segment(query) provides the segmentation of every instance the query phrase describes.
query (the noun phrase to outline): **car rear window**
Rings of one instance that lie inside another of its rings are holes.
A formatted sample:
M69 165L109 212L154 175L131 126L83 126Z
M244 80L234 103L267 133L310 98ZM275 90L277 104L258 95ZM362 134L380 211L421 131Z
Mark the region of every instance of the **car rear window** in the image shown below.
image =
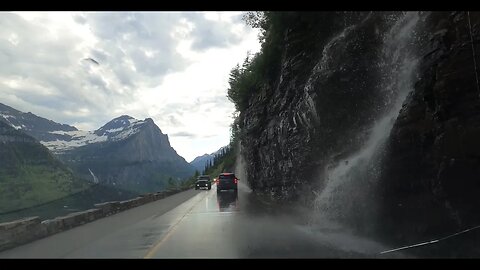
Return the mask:
M220 175L219 178L222 179L233 179L235 177L232 173L232 175Z

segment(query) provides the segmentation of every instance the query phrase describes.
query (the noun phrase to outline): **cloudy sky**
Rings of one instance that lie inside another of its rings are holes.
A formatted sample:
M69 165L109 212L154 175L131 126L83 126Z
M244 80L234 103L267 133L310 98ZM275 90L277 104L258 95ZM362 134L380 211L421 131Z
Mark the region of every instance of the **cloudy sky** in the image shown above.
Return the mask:
M116 117L126 114L139 119L151 117L164 133L168 134L172 145L187 161L205 153L210 153L229 143L229 130L235 106L227 100L228 74L232 67L244 59L248 51L255 54L260 48L256 29L252 29L243 22L241 12L154 12L134 13L120 12L114 13L92 12L83 13L75 12L23 12L19 13L0 13L0 102L25 112L30 112L57 122L73 125L82 130L94 130ZM86 58L95 59L99 64L83 60Z

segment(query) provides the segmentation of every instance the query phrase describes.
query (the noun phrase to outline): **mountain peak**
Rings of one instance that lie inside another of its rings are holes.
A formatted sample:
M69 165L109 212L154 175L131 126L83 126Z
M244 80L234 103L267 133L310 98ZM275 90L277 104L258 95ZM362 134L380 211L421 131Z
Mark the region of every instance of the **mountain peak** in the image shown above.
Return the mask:
M111 120L104 125L101 129L104 127L113 125L118 127L119 126L127 126L135 122L141 121L128 115L122 115Z
M156 130L157 128L160 132L161 133L163 134L162 129L161 131L160 127L157 126L152 118L145 118L143 121L146 125L150 126L154 126ZM165 133L164 135L166 135Z
M132 126L137 126L144 123L144 121L136 119L128 115L123 115L113 119L97 130L93 133L99 136L105 136L103 135L110 136L108 137L114 136L128 129L130 129L134 127Z
M128 115L122 115L120 116L115 118L110 121L111 122L129 122L133 120L138 120Z
M117 120L128 119L136 119L128 115L122 115L118 117L113 119L114 120L119 119Z

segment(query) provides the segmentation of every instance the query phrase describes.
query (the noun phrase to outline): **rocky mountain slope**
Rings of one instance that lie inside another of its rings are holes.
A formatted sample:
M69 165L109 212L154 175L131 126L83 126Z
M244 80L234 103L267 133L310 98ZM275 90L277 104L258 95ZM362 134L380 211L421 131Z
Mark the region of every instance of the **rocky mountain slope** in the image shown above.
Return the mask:
M61 140L66 138L60 134L56 134L55 131L78 132L77 128L64 124L60 124L50 120L35 115L30 112L26 113L17 110L4 104L0 103L0 120L2 120L16 129L20 129L26 133L30 135L40 141L53 141L57 139Z
M64 197L72 193L78 192L84 189L88 188L89 184L83 180L77 177L63 164L54 157L45 147L32 137L14 128L0 119L0 212L6 212L29 207Z
M56 156L70 167L80 176L93 182L115 186L138 192L146 192L164 189L167 185L167 181L170 177L177 181L193 174L195 169L180 156L176 152L170 145L168 138L155 124L152 119L138 120L126 115L114 119L95 131L81 131L72 126L64 125L36 116L30 113L23 113L5 105L2 105L0 112L2 118L11 125L38 139L45 146L53 152Z
M165 189L168 178L181 179L192 175L195 169L180 156L176 152L170 145L168 138L154 123L152 119L136 120L127 116L122 116L111 121L92 134L101 137L106 137L105 141L89 144L63 152L59 156L76 171L94 178L98 178L99 182L116 186L140 192L146 192Z

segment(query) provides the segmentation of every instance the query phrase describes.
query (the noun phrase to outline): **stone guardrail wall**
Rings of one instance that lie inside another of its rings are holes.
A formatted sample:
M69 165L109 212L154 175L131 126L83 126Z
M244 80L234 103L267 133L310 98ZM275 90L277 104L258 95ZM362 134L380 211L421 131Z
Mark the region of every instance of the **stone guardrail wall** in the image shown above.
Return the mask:
M115 214L119 212L161 199L179 192L191 189L191 187L154 193L148 193L132 199L124 201L114 201L95 204L95 208L84 211L71 213L65 216L57 217L53 219L41 221L40 217L28 217L10 222L0 223L0 251L15 247L23 244L61 232L92 221Z

